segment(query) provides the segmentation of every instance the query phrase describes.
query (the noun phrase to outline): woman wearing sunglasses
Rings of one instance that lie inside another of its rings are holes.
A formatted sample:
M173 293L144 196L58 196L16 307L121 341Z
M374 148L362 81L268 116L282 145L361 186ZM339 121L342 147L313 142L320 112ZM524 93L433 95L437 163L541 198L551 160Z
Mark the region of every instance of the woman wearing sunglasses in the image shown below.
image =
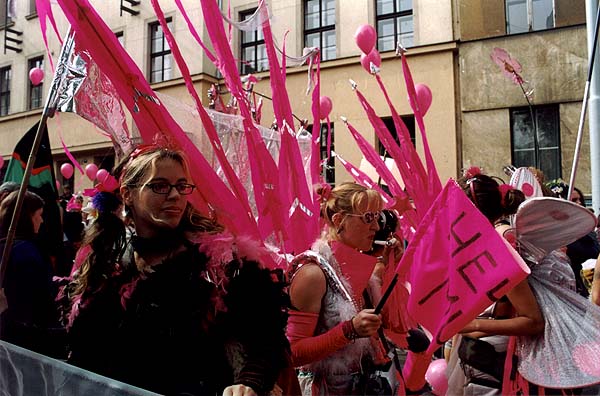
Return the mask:
M182 152L160 147L148 147L137 150L116 169L115 175L120 181L119 190L127 222L133 226L127 236L124 220L120 218L121 203L115 194L100 192L93 199L99 215L85 237L84 246L78 255L79 265L67 292L73 305L68 320L71 352L70 363L161 394L248 396L269 393L284 363L287 342L284 332L285 322L282 286L272 281L270 272L248 257L259 257L252 248L239 246L232 252L236 239L224 233L221 226L197 213L188 202L188 196L197 188L191 180L186 160Z
M377 260L381 259L366 254L371 248L375 234L379 230L378 219L384 203L378 192L353 183L344 183L333 189L321 188L318 192L322 198L321 215L326 224L327 235L315 242L313 249L297 256L292 263L289 292L292 306L288 323L287 333L292 347L293 363L299 370L299 380L304 395L346 395L371 394L365 392L370 375L374 372L378 346L371 337L376 335L382 323L380 315L376 315L373 309L364 309L363 291L369 288L371 276ZM397 247L390 245L384 252L385 258Z

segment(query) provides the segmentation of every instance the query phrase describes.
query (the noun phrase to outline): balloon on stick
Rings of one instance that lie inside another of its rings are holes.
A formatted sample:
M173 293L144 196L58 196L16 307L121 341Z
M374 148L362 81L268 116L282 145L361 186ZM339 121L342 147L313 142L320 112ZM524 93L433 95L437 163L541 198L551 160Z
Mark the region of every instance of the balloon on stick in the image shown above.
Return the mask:
M64 177L67 179L71 178L73 175L74 170L73 165L72 165L69 163L65 163L61 165L60 171L63 177Z
M333 104L332 105L332 100L327 96L321 96L319 101L320 105L320 116L321 120L322 120L326 119L329 115L331 113Z
M367 55L363 54L362 53L360 60L361 64L366 71L370 73L371 73L371 63L378 68L381 66L381 57L377 49L373 48L371 52L370 51Z
M426 114L432 102L432 93L430 89L427 85L419 83L415 85L415 89L417 98L418 105L422 115Z
M88 164L85 168L85 171L86 175L89 179L93 181L96 177L97 176L98 168L96 164L90 163L92 164Z
M44 72L41 68L35 67L29 70L29 78L32 84L35 86L39 85L43 80L44 78Z
M374 47L377 37L377 33L372 25L366 24L359 26L354 35L355 41L357 45L361 50L365 54L369 54Z
M105 169L99 169L96 174L96 179L99 181L97 182L103 183L109 175L109 172Z
M425 377L427 381L431 386L434 394L438 396L445 396L448 388L448 380L446 376L446 372L447 364L445 359L438 359L431 362L426 372Z

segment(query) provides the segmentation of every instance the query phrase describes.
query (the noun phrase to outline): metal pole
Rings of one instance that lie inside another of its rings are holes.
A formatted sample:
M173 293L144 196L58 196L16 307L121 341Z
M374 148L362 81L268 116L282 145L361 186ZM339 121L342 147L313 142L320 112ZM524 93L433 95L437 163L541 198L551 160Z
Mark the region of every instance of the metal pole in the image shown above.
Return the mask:
M574 186L581 142L585 120L586 109L589 113L590 155L591 180L592 190L592 207L597 214L600 209L600 137L599 133L600 119L600 87L598 78L593 78L593 68L596 62L596 56L599 24L600 8L598 8L598 0L586 0L586 18L587 32L588 54L589 63L588 70L588 75L584 92L580 121L578 131L578 135L570 181L568 197L570 199Z
M68 70L67 65L67 60L74 46L74 37L69 29L68 36L63 45L56 70L46 101L33 144L24 173L22 182L19 190L15 207L6 238L5 244L0 264L0 288L3 283L7 265L9 261L17 226L20 216L21 210L31 174L42 138L42 133L46 125L47 119L54 112L56 105L56 99L65 76Z

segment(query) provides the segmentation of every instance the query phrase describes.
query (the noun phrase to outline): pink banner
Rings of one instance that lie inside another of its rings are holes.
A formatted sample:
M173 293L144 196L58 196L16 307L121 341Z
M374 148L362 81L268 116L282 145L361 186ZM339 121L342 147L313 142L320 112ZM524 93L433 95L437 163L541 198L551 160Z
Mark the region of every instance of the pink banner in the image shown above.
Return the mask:
M454 180L450 179L420 224L415 236L405 253L397 269L400 274L408 270L408 280L411 286L411 292L408 304L408 310L411 317L426 328L433 336L428 352L434 351L494 302L527 277L529 268L515 250L498 234L490 223L476 208Z

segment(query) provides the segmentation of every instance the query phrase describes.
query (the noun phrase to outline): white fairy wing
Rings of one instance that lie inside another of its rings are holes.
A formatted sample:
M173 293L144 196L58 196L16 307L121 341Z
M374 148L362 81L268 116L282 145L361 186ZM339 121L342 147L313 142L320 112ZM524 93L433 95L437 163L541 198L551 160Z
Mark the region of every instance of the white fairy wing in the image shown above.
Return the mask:
M549 388L578 388L600 383L600 308L574 291L574 276L566 256L562 252L553 251L538 264L533 266L529 281L545 320L544 336L524 337L517 337L517 351L519 358L518 369L520 374L530 382Z
M521 167L516 169L512 175L510 181L510 185L520 190L525 194L526 198L542 197L543 195L542 187L532 172L526 167Z
M541 250L546 254L556 249L563 247L587 234L596 227L596 218L592 212L581 206L566 200L550 197L536 197L528 200L521 204L514 218L514 224L517 240L527 246L529 245Z

